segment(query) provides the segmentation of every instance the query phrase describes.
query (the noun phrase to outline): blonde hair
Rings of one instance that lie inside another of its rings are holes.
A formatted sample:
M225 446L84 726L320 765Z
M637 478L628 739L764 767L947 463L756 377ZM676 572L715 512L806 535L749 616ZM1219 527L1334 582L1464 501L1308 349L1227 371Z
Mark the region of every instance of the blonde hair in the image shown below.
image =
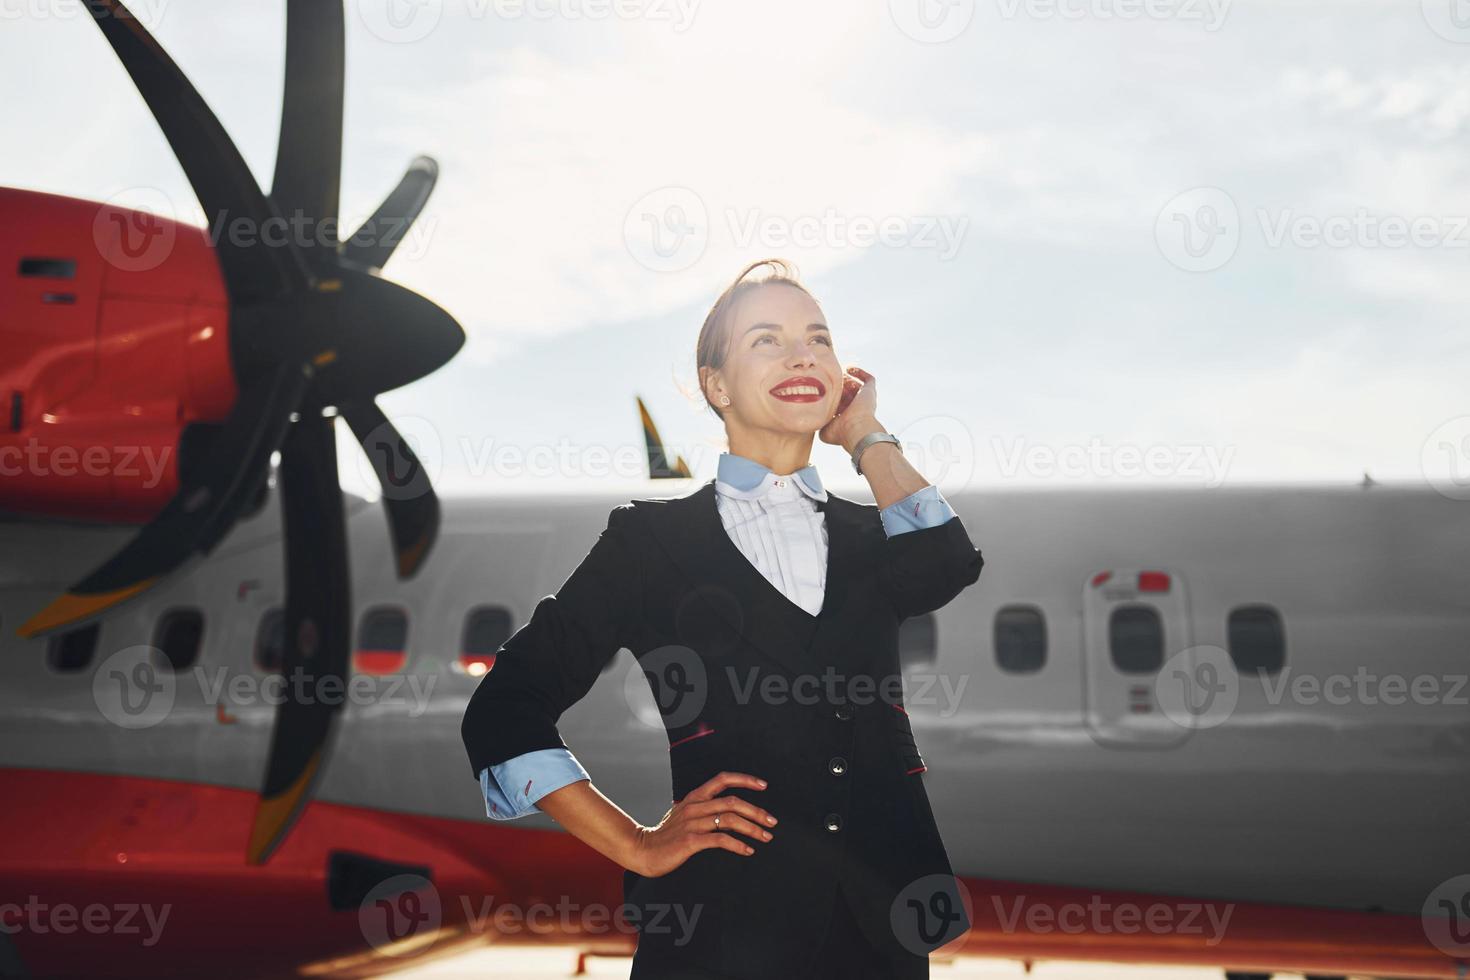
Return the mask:
M770 284L785 284L801 290L810 297L810 293L800 281L795 266L780 258L769 258L752 263L739 273L714 302L699 333L696 346L696 379L701 397L709 408L723 421L723 411L709 400L700 368L708 367L713 371L723 367L729 352L734 310L740 299L757 287ZM769 271L760 277L751 277L751 273L764 267Z

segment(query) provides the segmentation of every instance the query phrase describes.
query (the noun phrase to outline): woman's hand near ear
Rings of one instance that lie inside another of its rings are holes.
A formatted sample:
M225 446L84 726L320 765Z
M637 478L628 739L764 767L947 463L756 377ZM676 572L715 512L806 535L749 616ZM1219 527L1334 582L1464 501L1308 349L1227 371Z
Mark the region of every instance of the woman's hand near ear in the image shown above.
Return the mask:
M873 375L855 366L848 366L837 414L818 432L823 442L840 446L850 454L858 441L870 433L888 431L876 418L876 380ZM866 448L861 461L862 474L868 482L878 508L885 508L930 485L903 455L898 446L884 441Z
M854 365L848 365L843 380L843 388L834 417L818 431L822 442L841 446L850 453L857 441L869 433L884 430L876 419L876 380L873 375Z

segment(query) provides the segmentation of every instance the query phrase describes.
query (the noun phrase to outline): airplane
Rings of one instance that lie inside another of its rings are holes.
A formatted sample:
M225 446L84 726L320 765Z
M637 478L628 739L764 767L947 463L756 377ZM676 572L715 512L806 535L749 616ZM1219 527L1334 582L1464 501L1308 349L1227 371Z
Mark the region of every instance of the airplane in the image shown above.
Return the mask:
M371 236L282 258L210 241L202 229L91 202L0 188L7 287L0 299L11 428L0 435L0 461L40 444L55 466L7 472L0 491L0 767L7 804L0 844L0 975L28 976L368 976L486 944L560 944L586 957L629 955L637 934L589 913L621 906L621 870L541 815L492 822L458 738L464 706L505 640L576 565L620 498L606 492L437 494L371 397L441 367L464 339L451 315L380 276L392 245ZM1102 490L965 487L944 490L987 559L984 579L938 612L905 621L902 638L908 709L927 770L922 774L975 926L939 956L1215 966L1237 980L1290 971L1317 977L1465 977L1470 966L1470 716L1465 707L1469 524L1458 502L1427 487L1379 482ZM261 194L202 99L119 2L88 0L88 7L143 93L212 219L242 205L261 222L289 211L335 218L343 44L339 2L290 2L281 158L270 195ZM665 730L635 656L624 649L558 727L603 791L641 821L654 823L671 804ZM63 470L58 447L131 449L175 454L163 478ZM340 413L366 445L384 487L377 502L338 487L331 421ZM638 402L652 489L694 490L691 467L661 437ZM418 160L379 212L400 228L422 209L438 168ZM498 913L568 907L550 923ZM138 257L160 238L172 244L154 267ZM313 698L291 696L288 678L312 680Z

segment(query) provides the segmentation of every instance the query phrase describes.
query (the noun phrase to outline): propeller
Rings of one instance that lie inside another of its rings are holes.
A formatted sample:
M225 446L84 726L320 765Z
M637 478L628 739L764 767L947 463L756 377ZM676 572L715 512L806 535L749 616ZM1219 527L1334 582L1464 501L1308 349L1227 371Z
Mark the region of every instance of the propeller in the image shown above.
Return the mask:
M386 262L422 209L434 187L438 176L438 165L431 157L421 156L414 159L400 182L375 212L345 243L344 258L366 268L379 270Z
M465 342L460 324L436 304L377 275L420 213L435 183L439 167L429 157L418 157L372 217L344 244L338 234L345 45L342 0L288 0L285 83L276 168L270 195L264 194L220 123L176 64L120 0L85 0L87 8L142 95L184 170L212 228L226 228L243 218L258 231L245 243L225 233L214 248L230 304L230 357L240 395L197 463L181 470L179 492L127 545L18 629L23 637L53 632L107 612L209 553L235 524L268 477L270 457L280 451L278 482L283 517L286 583L284 672L291 695L277 709L267 769L247 853L249 863L266 862L297 819L327 758L340 699L297 698L298 693L320 690L326 678L344 684L349 670L351 604L344 503L338 477L334 419L344 416L378 474L400 579L421 569L439 528L439 502L414 452L374 401L375 396L426 376L448 362ZM281 221L308 234L268 243L258 230Z
M329 752L341 697L321 698L324 678L344 682L349 670L351 617L350 580L343 502L338 483L334 418L317 413L303 414L284 442L278 481L286 540L286 598L282 675L291 694L277 708L266 775L246 851L246 864L263 865L286 837L312 795Z
M438 500L429 488L428 478L411 448L373 401L341 405L341 412L364 449L384 489L382 500L386 509L401 577L409 577L423 560L425 551L436 536L440 515Z

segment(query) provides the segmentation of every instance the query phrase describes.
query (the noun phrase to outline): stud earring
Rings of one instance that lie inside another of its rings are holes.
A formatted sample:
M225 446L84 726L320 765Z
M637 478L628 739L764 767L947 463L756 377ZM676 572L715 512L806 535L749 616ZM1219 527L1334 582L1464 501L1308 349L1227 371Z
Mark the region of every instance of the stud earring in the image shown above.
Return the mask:
M722 406L727 406L731 403L730 398L726 395L721 395L719 401Z

